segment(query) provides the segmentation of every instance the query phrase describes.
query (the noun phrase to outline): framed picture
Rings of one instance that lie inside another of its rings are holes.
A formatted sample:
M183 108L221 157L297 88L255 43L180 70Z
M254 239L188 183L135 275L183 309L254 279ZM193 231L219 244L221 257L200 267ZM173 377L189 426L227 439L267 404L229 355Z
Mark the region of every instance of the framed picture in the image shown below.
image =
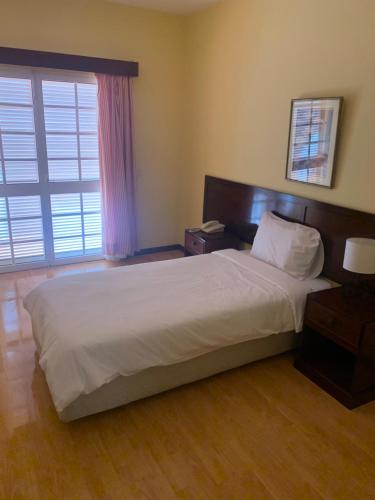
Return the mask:
M343 100L342 96L330 98L292 99L290 122L287 166L286 179L331 188L332 184L338 127Z

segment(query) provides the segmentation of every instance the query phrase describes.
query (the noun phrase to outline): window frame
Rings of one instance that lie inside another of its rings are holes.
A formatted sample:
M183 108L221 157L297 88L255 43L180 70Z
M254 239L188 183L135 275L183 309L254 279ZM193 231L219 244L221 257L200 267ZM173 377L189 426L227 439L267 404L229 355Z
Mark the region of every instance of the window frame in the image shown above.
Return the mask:
M82 241L84 241L84 216L82 200L82 193L100 192L100 180L49 181L47 146L44 113L42 81L53 81L89 84L97 84L94 74L74 71L4 65L0 65L0 76L7 78L25 78L31 80L35 141L39 182L8 184L4 183L0 184L0 197L25 196L40 195L44 240L45 258L41 261L26 263L16 263L0 266L0 273L37 268L100 260L103 256L103 252L99 254L86 254L79 256L60 258L54 255L53 241L52 216L50 196L54 194L80 193L81 207ZM74 134L77 138L78 150L79 154L79 139L80 135L78 121L79 108L75 106L77 125L77 130ZM79 164L79 174L81 169Z

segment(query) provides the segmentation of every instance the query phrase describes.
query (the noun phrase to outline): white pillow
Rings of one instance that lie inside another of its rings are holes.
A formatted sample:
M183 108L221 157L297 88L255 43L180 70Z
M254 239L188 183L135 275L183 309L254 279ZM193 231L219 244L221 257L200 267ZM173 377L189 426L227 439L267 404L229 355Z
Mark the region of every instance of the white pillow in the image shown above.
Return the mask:
M300 280L316 278L322 272L324 261L324 250L320 235L316 229L305 226L301 224L288 222L276 216L270 212L263 213L263 215L255 237L251 253L253 257L268 263L284 271L294 277Z

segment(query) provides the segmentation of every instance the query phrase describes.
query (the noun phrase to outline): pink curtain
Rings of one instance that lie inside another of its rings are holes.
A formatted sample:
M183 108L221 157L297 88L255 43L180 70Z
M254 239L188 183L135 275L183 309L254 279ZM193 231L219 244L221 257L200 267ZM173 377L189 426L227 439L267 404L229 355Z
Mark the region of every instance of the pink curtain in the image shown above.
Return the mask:
M134 166L133 148L132 111L132 102L131 81L130 77L97 74L98 90L98 111L99 151L104 224L103 233L104 254L107 259L112 260L122 259L134 254L137 248L136 231Z

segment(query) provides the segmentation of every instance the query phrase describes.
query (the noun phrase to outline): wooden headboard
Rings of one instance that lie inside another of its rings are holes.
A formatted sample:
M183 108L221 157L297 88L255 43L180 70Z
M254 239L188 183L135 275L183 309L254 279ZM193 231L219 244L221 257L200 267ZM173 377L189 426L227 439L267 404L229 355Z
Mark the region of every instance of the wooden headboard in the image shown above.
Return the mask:
M203 221L217 219L232 228L239 234L243 233L242 240L251 242L251 230L247 231L250 237L246 238L244 228L248 224L258 224L264 211L271 211L285 218L316 228L320 232L325 250L325 262L323 273L328 278L341 283L350 283L354 281L354 275L342 268L345 245L345 240L350 237L360 237L375 238L375 214L358 211L280 192L209 176L205 176L204 206Z

